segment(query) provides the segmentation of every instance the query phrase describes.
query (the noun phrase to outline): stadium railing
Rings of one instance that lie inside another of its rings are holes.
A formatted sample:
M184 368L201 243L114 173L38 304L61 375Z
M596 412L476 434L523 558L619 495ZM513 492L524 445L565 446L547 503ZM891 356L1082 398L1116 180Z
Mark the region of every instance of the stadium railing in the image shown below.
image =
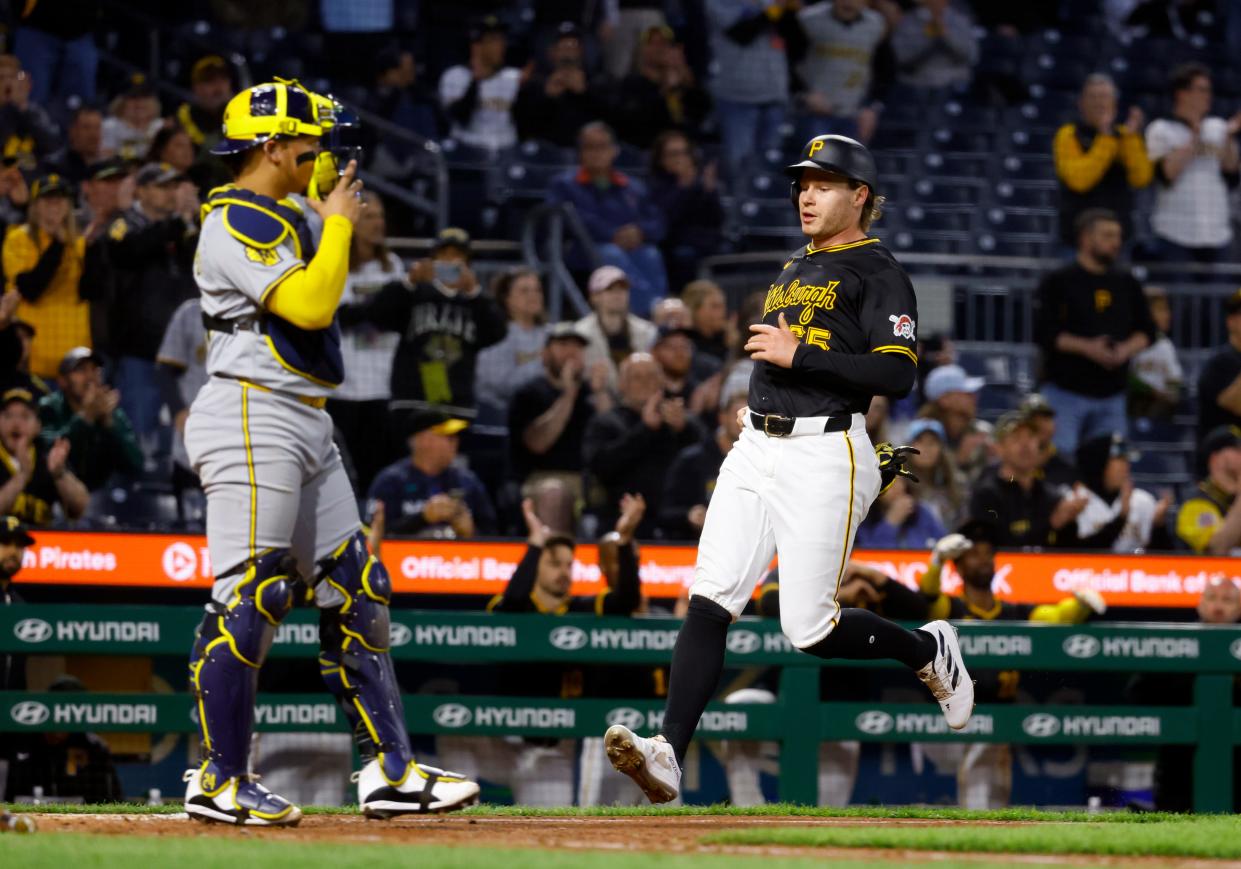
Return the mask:
M774 622L742 619L729 630L729 666L781 666L778 697L774 705L713 704L701 720L700 738L768 740L780 742L779 794L782 800L811 804L816 798L817 745L822 741L911 742L946 741L1090 745L1181 744L1195 746L1193 807L1200 812L1231 810L1233 749L1241 740L1241 713L1232 706L1234 681L1241 675L1241 627L1118 623L1082 626L966 622L959 625L963 651L972 669L1181 674L1194 682L1192 706L981 705L964 733L950 731L933 703L909 704L819 702L819 668L823 662L794 650ZM408 611L393 612L392 653L397 660L481 664L520 663L655 664L668 662L680 623L671 619L514 616ZM0 608L0 653L159 656L185 656L202 611L195 607L148 607L32 605ZM572 738L597 735L616 722L646 733L660 727L663 702L650 699L615 700L419 694L405 696L406 721L413 734L514 735ZM0 732L66 731L174 733L195 731L194 708L187 693L135 694L0 692ZM347 729L332 699L324 694L261 694L255 719L259 730L305 732ZM301 609L279 627L272 657L311 657L318 651L317 615Z

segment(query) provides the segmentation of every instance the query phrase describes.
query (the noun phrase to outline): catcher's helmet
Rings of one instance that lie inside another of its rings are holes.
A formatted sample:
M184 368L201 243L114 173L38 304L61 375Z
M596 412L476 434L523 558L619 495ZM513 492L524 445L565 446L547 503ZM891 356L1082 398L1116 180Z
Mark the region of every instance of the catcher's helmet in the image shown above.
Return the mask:
M812 168L834 173L868 185L872 195L877 195L877 172L873 157L865 146L856 140L840 135L829 134L817 136L808 141L802 149L799 162L786 166L785 173L792 178L790 186L790 197L793 204L798 206L799 184L803 168Z
M211 153L221 155L238 153L260 145L277 136L321 136L335 123L331 112L324 109L332 104L330 100L313 93L295 80L276 79L276 81L257 85L240 92L231 99L225 108L222 139L211 149Z

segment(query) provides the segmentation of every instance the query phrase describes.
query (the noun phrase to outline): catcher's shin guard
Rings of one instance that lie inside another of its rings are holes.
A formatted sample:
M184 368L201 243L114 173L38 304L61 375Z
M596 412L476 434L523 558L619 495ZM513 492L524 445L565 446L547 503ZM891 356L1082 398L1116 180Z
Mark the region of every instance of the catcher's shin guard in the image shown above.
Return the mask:
M262 555L246 566L245 574L227 605L212 601L199 628L189 667L191 688L196 700L203 750L221 782L247 773L258 671L273 640L276 626L286 617L293 605L293 562L287 550L277 549Z
M319 562L319 576L345 599L340 607L322 609L320 624L320 671L329 690L335 695L353 729L363 761L378 760L385 776L393 781L404 780L413 759L393 664L388 653L390 641L389 601L392 583L382 563L371 555L360 531L343 543L331 557Z

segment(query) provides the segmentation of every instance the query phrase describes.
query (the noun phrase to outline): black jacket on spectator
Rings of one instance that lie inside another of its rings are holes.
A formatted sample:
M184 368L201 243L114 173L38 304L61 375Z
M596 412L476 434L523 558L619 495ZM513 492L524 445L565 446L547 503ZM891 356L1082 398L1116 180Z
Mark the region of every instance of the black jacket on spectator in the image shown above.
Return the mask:
M665 540L697 540L702 531L688 522L688 513L693 506L709 504L724 457L719 447L715 433L711 433L696 444L686 447L679 452L668 469L658 516L659 527Z
M969 504L969 517L995 525L998 532L996 546L1006 548L1064 546L1072 546L1078 543L1074 522L1070 522L1057 531L1052 529L1049 519L1061 497L1043 480L1036 478L1028 492L1016 483L1002 478L996 469L984 474L975 485Z
M1036 340L1043 349L1044 378L1062 389L1082 395L1097 397L1113 396L1126 390L1129 366L1107 369L1080 355L1061 352L1054 347L1057 335L1064 332L1087 338L1105 336L1119 344L1136 332L1145 333L1152 344L1156 339L1156 331L1141 286L1131 273L1114 269L1100 275L1089 272L1075 262L1044 277L1037 291Z
M111 352L153 361L173 314L182 302L197 295L197 286L191 271L197 246L197 232L178 216L153 222L136 204L112 222L107 231L109 259L113 268L116 296L112 306L110 328Z
M6 156L17 156L29 154L36 158L48 155L58 146L60 139L57 128L42 108L30 103L26 109L21 109L11 102L0 107L0 148Z
M619 501L625 493L640 493L646 501L646 512L637 532L639 537L652 537L659 518L665 478L670 465L680 450L701 440L704 434L697 421L687 414L685 427L676 432L665 424L653 431L642 421L641 414L626 406L618 406L607 413L594 418L587 427L583 443L583 457L586 465L605 490L605 500L597 509L601 527L612 527L619 516Z
M669 272L670 286L678 289L697 275L697 263L701 258L720 252L725 215L718 191L707 191L699 180L687 187L680 187L675 178L657 170L651 176L648 189L651 200L665 213L667 232L659 246L665 257Z
M1213 429L1222 425L1241 426L1241 417L1230 412L1217 403L1218 396L1241 375L1241 351L1228 344L1211 357L1200 371L1197 387L1198 415L1198 439L1200 440Z
M80 187L83 181L87 180L92 176L91 167L95 161L89 160L66 146L48 156L47 161L50 171L57 173L76 187Z
M660 133L670 129L680 129L696 134L710 109L710 101L705 91L695 85L681 89L670 102L661 91L658 83L634 71L624 78L617 87L612 106L612 116L617 135L621 140L644 149L649 148Z
M560 437L544 454L531 453L524 444L523 435L525 429L552 406L562 392L543 375L529 381L516 391L509 407L508 424L511 466L515 479L522 481L533 471L580 471L583 466L583 438L585 430L595 413L589 388L585 383L579 389L571 416Z
M431 283L419 283L412 288L395 281L386 285L362 304L342 307L337 314L343 328L367 321L381 329L402 333L392 368L391 396L393 403L424 403L473 410L475 406L474 394L475 364L479 351L504 339L508 322L493 299L481 293L468 297L458 294L450 295Z
M523 141L533 139L548 141L563 147L574 147L579 129L587 123L600 118L606 95L590 81L582 94L566 90L554 98L545 93L547 74L539 73L530 77L520 89L513 108L514 121L517 127L519 139Z

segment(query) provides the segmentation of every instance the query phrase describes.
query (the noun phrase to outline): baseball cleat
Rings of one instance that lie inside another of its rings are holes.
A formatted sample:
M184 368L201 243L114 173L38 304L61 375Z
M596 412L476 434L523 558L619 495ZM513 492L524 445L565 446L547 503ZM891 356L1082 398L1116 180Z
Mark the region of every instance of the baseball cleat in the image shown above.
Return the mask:
M661 736L645 738L636 735L626 727L618 724L608 728L604 736L606 752L614 769L630 777L641 789L652 803L663 803L672 801L678 796L681 773L672 746Z
M184 807L190 818L196 820L250 826L296 826L302 817L301 810L283 797L273 793L259 783L257 776L249 775L220 778L214 765L207 761L202 767L185 771L183 778L187 785Z
M957 638L957 630L946 621L938 620L922 626L921 630L931 635L936 641L936 653L932 661L917 671L917 675L928 687L940 705L947 722L952 729L961 730L967 725L974 707L974 685L964 665Z
M400 781L388 779L378 759L369 761L356 776L359 804L365 817L384 820L402 814L442 813L462 809L478 801L479 785L458 773L449 772L410 761Z

